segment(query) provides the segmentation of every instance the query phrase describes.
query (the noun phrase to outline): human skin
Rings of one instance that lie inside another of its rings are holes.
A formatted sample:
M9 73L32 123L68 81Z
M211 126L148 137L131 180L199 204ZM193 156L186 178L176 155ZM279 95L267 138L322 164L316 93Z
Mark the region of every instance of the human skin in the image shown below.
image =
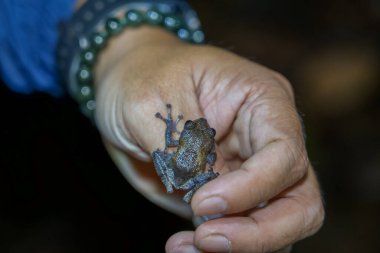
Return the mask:
M97 106L96 122L105 142L128 154L143 160L149 160L151 152L163 146L163 134L166 127L153 116L158 111L164 112L166 103L172 104L174 115L183 114L186 120L204 117L215 130L218 157L214 170L222 175L198 189L191 202L191 206L195 215L224 214L222 218L205 222L193 231L182 231L169 238L166 247L166 252L272 252L283 249L296 242L315 233L323 225L324 211L317 179L310 164L305 146L302 125L296 109L292 87L284 77L269 69L222 49L211 46L191 45L180 41L173 35L159 28L141 27L136 29L128 29L112 41L101 54L95 72L95 86ZM267 206L259 208L259 204L265 202Z

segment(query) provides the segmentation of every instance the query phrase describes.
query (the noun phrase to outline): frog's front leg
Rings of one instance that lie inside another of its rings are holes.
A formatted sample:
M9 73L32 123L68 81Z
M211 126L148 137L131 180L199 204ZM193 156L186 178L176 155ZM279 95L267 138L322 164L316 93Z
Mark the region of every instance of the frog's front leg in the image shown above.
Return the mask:
M177 125L179 121L183 119L183 115L178 115L177 119L173 122L172 113L172 108L171 104L166 104L167 110L167 114L168 114L167 118L164 118L158 111L155 116L160 119L164 121L166 125L165 138L165 149L166 151L168 147L174 147L178 146L178 140L173 139L173 133L180 133L177 129Z
M213 179L215 179L219 174L220 173L216 173L210 168L207 172L196 175L194 178L190 179L181 186L180 189L185 190L191 189L190 190L190 191L186 193L184 197L183 198L184 201L188 203L191 201L192 197L196 191L197 190L202 186Z
M216 152L212 152L208 154L206 158L207 162L210 166L213 166L214 165L217 158L217 156Z
M172 193L173 191L172 183L169 181L171 181L168 176L168 173L171 174L170 172L172 171L169 165L170 163L168 162L171 156L171 155L165 152L166 151L161 151L158 149L152 153L152 156L155 169L161 180L165 186L166 190L168 193Z

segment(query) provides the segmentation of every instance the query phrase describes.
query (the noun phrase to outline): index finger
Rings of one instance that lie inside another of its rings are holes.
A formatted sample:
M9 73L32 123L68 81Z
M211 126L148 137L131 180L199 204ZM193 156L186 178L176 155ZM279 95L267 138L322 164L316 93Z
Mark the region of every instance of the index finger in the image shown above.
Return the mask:
M305 175L309 163L304 145L302 126L293 102L289 97L287 92L279 85L275 84L263 86L250 95L239 109L237 117L233 126L233 134L220 144L222 153L233 153L246 160L239 169L226 173L202 187L193 198L192 205L195 215L206 215L216 213L232 213L241 212L253 208L263 201L267 201L298 181Z
M315 233L321 227L324 217L324 211L317 181L311 167L310 167L307 176L293 187L286 191L264 208L259 208L251 210L246 217L240 217L234 215L214 220L204 223L196 229L194 243L201 249L208 252L278 252L277 250ZM229 246L227 250L224 246ZM229 243L222 243L226 241Z

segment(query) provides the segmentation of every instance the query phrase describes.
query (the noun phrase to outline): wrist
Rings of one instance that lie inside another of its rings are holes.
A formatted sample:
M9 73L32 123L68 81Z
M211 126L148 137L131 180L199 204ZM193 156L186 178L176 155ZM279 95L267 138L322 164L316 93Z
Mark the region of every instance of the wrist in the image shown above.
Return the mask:
M135 42L158 36L137 36L129 46L130 40L125 39L125 44L121 43L117 46L109 46L110 42L121 33L127 38L128 33L136 30L136 34L145 34L144 29L136 29L141 26L148 25L159 27L176 35L180 40L198 44L203 42L204 36L196 14L185 1L162 0L158 1L148 0L136 3L131 0L115 0L111 2L107 0L94 0L85 2L77 11L70 21L66 23L62 31L57 50L58 64L62 79L66 83L69 94L78 101L82 112L92 119L96 106L94 94L95 88L95 81L100 84L99 77L105 78L111 76L109 71L117 65L125 71L132 72L117 61L128 53L139 50L134 45L142 46ZM103 56L103 63L99 64L100 57L108 47L110 51ZM121 38L115 41L124 41ZM150 43L158 40L149 40ZM113 49L122 49L120 51Z

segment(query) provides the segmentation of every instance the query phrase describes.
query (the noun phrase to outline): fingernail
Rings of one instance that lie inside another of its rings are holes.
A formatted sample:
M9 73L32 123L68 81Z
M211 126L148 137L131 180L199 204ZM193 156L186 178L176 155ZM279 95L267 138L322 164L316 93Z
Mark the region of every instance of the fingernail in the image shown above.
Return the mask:
M202 201L195 207L196 214L212 214L223 213L227 208L227 203L222 198L218 197L211 197Z
M191 245L184 245L174 251L173 253L200 253L200 251L193 246Z
M219 235L212 235L205 238L206 239L201 239L199 243L200 249L201 247L203 251L204 250L212 252L229 252L231 247L231 243L226 237Z

